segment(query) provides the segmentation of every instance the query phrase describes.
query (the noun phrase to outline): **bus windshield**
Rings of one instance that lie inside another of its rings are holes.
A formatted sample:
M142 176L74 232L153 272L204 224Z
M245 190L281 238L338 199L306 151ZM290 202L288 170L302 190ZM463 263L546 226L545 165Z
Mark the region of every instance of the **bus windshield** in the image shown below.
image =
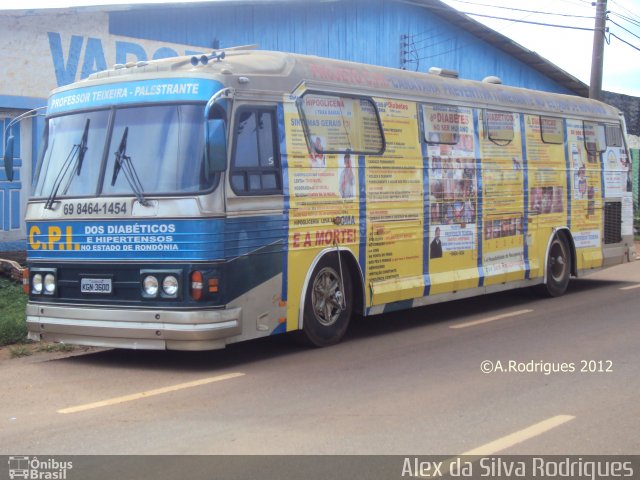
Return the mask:
M34 193L36 197L54 196L58 198L85 196L122 195L184 194L205 191L211 188L217 180L216 176L205 172L204 153L204 105L155 105L80 113L51 118L48 123L43 157ZM113 126L109 132L107 127L112 117ZM127 149L122 149L124 137ZM132 176L137 177L132 183Z

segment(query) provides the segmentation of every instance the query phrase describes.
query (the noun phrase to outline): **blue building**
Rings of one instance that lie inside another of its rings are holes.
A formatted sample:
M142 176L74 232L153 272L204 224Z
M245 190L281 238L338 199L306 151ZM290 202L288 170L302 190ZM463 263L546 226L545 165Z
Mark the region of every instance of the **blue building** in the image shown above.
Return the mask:
M461 77L480 80L487 76L499 76L505 84L562 93L587 96L587 86L540 56L437 0L318 0L220 0L205 3L92 7L57 9L0 11L0 61L4 72L0 79L0 113L1 139L4 146L7 126L12 119L28 110L46 105L46 97L51 89L74 82L114 64L207 52L213 49L256 44L262 49L288 51L426 72L432 66L458 71ZM33 117L14 126L11 132L16 139L14 182L6 182L4 165L0 165L0 250L23 249L25 234L23 215L37 161L38 142L43 126L42 117Z

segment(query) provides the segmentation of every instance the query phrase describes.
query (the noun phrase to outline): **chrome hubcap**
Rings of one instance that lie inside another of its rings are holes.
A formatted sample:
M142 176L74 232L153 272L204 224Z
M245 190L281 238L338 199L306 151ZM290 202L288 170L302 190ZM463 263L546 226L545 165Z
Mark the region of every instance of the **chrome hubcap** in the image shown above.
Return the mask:
M329 267L324 267L316 276L312 288L312 305L315 316L319 323L324 326L330 326L334 324L340 316L344 299L343 293L340 289L340 278L336 271Z
M565 274L566 267L566 263L565 254L562 244L559 242L555 242L552 246L549 259L550 265L551 274L554 280L558 281L562 280Z

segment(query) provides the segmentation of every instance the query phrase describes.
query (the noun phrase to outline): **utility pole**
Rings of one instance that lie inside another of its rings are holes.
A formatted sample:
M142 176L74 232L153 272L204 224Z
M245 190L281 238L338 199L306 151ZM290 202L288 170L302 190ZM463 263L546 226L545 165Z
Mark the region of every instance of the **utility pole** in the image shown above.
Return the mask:
M591 73L589 92L589 98L600 100L602 99L602 84L605 34L607 6L607 0L596 0L596 13L592 56Z

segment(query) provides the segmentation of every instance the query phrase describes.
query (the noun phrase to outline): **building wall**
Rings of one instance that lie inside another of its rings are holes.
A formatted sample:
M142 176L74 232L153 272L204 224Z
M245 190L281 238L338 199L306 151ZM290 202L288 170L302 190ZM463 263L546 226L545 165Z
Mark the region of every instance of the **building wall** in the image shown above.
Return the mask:
M56 11L17 13L0 12L0 63L3 67L0 77L0 157L4 155L4 147L6 140L5 128L13 118L31 109L46 105L46 98L52 89L87 77L91 74L114 64L146 58L158 58L204 52L202 48L172 43L133 38L109 33L109 13L103 12ZM32 174L35 170L36 154L44 123L42 118L37 117L22 121L13 127L11 132L15 138L14 182L8 182L4 170L4 162L0 159L0 250L23 249L26 232L23 218L27 199L30 193Z
M138 6L132 9L96 8L53 10L0 11L0 64L4 67L0 79L0 122L5 126L12 118L30 109L46 105L46 98L50 90L79 80L116 63L201 53L218 47L257 44L262 48L317 55L400 68L402 57L400 39L402 35L416 35L411 42L419 55L425 57L420 63L408 63L407 68L426 71L431 65L456 70L465 78L481 79L488 75L498 75L507 84L564 93L570 93L553 81L498 49L477 39L418 6L394 0L330 0L321 2L280 2L276 5L228 3L181 6ZM23 216L35 166L37 146L43 127L42 118L36 118L19 123L15 181L9 184L0 172L0 250L22 247L25 236Z
M112 12L109 17L109 29L112 34L206 46L212 49L215 44L222 48L240 45L258 44L261 49L288 51L367 63L396 68L401 68L400 35L417 35L411 38L418 55L426 58L418 65L411 63L407 68L426 71L431 65L458 71L463 78L480 80L489 75L499 75L506 84L562 93L571 93L552 80L493 46L480 40L429 12L423 7L393 0L345 0L335 1L281 3L277 6L265 4L227 5L194 5L187 9L179 7L151 7L130 11Z

